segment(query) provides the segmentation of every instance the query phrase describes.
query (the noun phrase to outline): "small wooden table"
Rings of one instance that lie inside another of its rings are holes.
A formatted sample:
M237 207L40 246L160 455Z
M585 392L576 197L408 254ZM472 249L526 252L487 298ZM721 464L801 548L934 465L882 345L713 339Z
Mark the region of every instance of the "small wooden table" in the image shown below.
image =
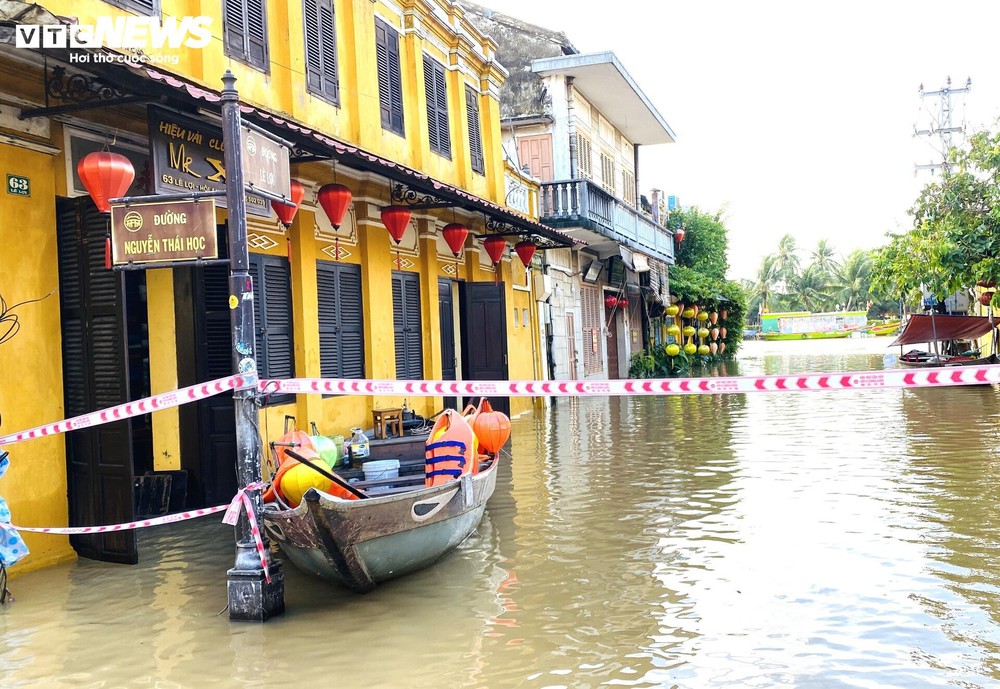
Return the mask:
M387 409L373 410L373 421L374 435L375 439L386 439L390 434L395 437L403 437L403 429L402 408L392 408Z

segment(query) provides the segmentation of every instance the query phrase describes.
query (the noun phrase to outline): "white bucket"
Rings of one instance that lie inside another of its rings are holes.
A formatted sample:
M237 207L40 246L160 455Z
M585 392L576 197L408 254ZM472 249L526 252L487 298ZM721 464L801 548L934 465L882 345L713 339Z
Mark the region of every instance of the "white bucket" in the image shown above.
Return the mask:
M398 474L400 463L398 459L390 459L365 462L362 466L366 481L393 478L398 478Z

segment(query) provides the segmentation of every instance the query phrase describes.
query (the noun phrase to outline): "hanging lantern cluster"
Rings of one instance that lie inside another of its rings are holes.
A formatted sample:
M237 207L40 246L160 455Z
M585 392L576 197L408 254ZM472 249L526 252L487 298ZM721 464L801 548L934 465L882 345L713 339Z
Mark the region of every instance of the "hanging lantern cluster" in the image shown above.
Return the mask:
M667 344L665 348L666 354L671 357L679 356L681 350L688 355L698 354L703 356L721 354L725 351L725 343L726 331L725 327L716 327L720 314L715 311L707 311L698 305L686 305L679 303L666 307L665 312L668 322L665 333L675 341ZM721 314L725 318L725 309Z
M135 178L135 171L131 162L123 155L104 150L87 154L78 162L77 173L101 214L110 214L111 207L110 199L123 197ZM110 215L108 215L105 242L105 268L110 270L112 263L111 250Z
M605 298L604 303L606 308L611 309L616 308L619 304L619 300L615 295L610 295Z

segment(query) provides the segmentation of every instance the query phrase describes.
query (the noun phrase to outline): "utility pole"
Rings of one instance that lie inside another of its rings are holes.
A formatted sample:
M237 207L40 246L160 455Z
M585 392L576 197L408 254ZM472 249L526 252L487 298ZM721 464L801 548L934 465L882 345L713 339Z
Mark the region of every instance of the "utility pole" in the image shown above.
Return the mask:
M245 372L243 368L251 368L253 383L233 391L236 422L237 472L240 488L260 482L262 451L259 435L259 410L256 404L256 361L252 281L249 270L244 179L241 140L241 118L235 77L228 69L222 79L224 87L221 93L230 263L229 279L234 371ZM252 528L246 515L241 512L237 532L235 566L228 571L227 587L230 619L262 622L284 611L283 576L279 564L272 559L262 527L263 507L261 492L258 488L246 491L251 501L257 529ZM259 530L264 546L263 554L257 552L253 530ZM264 570L260 557L267 559L269 575Z
M950 75L944 87L935 91L924 91L922 83L919 88L920 99L931 98L939 98L937 114L932 114L932 123L928 129L918 129L914 125L914 136L936 136L940 137L942 161L915 165L915 173L924 170L930 170L932 174L939 169L947 171L949 165L948 158L949 150L954 146L952 134L965 132L964 126L954 126L952 120L953 110L952 95L967 94L971 89L971 78L967 78L965 86L961 88L952 88Z

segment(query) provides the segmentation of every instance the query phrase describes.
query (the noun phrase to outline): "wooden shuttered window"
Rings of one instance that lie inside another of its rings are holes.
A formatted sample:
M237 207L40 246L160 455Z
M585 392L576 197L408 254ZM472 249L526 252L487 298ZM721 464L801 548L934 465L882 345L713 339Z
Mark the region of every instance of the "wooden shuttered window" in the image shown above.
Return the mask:
M469 134L470 156L472 170L480 174L485 174L485 168L478 95L475 89L466 84L465 91L465 96Z
M318 325L320 341L320 362L321 376L325 378L365 378L361 277L360 265L342 264L325 261L317 261L318 312Z
M392 289L396 371L396 378L400 380L421 380L423 376L422 340L419 275L413 273L394 271L392 275Z
M590 140L581 135L577 135L578 172L580 177L586 179L593 179L593 167L592 148Z
M600 293L598 287L586 286L581 286L580 296L581 294L584 375L590 375L601 372L603 368L603 311Z
M266 72L269 68L266 11L266 0L223 0L223 16L225 51L227 55L245 62Z
M333 0L303 0L303 13L304 19L307 90L335 104L339 104L339 87L337 67L337 51Z
M446 75L444 67L425 54L423 60L423 67L428 126L428 134L431 150L443 156L451 158L451 146L449 126Z
M292 310L290 280L290 265L286 257L255 254L250 254L249 271L253 281L254 312L256 331L256 348L258 373L261 378L294 378L294 369L292 327Z
M376 17L375 22L376 51L381 120L382 128L403 135L404 131L403 104L398 33L385 22Z
M614 158L602 151L600 155L601 163L601 186L612 195L616 195L615 182L615 167Z

